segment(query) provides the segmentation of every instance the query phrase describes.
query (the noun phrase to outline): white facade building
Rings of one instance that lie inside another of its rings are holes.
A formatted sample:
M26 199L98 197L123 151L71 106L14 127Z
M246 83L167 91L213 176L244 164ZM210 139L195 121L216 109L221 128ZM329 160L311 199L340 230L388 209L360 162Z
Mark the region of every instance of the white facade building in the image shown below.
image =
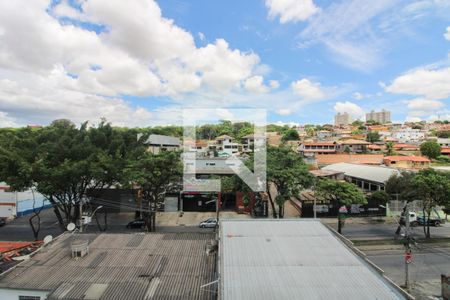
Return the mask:
M392 137L396 139L400 142L403 143L414 142L418 142L422 141L426 138L427 132L426 130L415 129L409 128L402 128L404 129L397 130L392 133Z
M382 111L378 112L373 111L373 110L369 113L366 114L366 122L369 121L373 121L377 122L381 124L390 123L391 121L391 112L383 109Z
M351 124L353 120L350 114L346 112L344 113L339 113L335 115L335 126L343 126Z

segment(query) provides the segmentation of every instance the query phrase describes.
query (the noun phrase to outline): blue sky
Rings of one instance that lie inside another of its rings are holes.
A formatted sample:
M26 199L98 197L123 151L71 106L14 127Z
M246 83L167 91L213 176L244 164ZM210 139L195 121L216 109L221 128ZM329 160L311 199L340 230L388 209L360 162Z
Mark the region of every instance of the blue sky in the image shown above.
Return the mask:
M331 123L335 113L347 111L359 119L367 110L391 109L393 121L450 119L450 0L380 0L376 1L264 0L231 1L187 0L162 1L138 0L132 2L116 0L76 0L42 1L19 1L0 3L0 126L17 126L34 123L45 124L56 118L69 118L77 122L104 117L118 125L137 126L178 123L181 117L180 108L267 108L269 122L298 123Z

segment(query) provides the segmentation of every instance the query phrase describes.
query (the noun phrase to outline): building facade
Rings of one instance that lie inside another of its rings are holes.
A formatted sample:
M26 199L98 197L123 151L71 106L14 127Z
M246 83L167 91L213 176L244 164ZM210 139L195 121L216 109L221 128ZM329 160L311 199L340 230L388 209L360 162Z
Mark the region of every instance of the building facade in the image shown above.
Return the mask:
M378 112L376 112L373 110L369 113L366 114L366 121L373 121L377 122L381 124L390 123L391 121L391 112L383 109L382 111Z
M343 126L351 124L353 120L352 119L351 115L349 113L345 112L346 113L339 113L335 115L335 121L334 119L335 126Z

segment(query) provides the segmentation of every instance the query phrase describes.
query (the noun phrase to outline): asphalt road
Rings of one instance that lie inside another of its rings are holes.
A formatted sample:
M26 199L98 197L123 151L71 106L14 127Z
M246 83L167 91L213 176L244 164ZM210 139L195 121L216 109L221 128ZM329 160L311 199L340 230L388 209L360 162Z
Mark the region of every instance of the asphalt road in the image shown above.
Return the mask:
M411 292L418 299L429 299L428 296L435 296L440 295L440 274L450 275L450 248L433 248L427 245L418 245L418 248L413 248L413 261L409 266L410 282L412 287ZM399 285L404 285L405 281L405 275L404 250L385 250L383 251L365 251L367 257L384 271L386 276Z

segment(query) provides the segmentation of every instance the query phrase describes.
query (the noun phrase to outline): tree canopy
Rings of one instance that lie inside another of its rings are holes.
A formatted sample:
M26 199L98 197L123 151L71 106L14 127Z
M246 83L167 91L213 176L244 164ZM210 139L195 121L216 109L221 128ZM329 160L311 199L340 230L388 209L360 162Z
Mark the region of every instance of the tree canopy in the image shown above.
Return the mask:
M439 156L440 156L441 151L441 147L440 146L437 142L432 141L429 141L425 142L420 145L420 149L421 153L431 159L435 159Z

